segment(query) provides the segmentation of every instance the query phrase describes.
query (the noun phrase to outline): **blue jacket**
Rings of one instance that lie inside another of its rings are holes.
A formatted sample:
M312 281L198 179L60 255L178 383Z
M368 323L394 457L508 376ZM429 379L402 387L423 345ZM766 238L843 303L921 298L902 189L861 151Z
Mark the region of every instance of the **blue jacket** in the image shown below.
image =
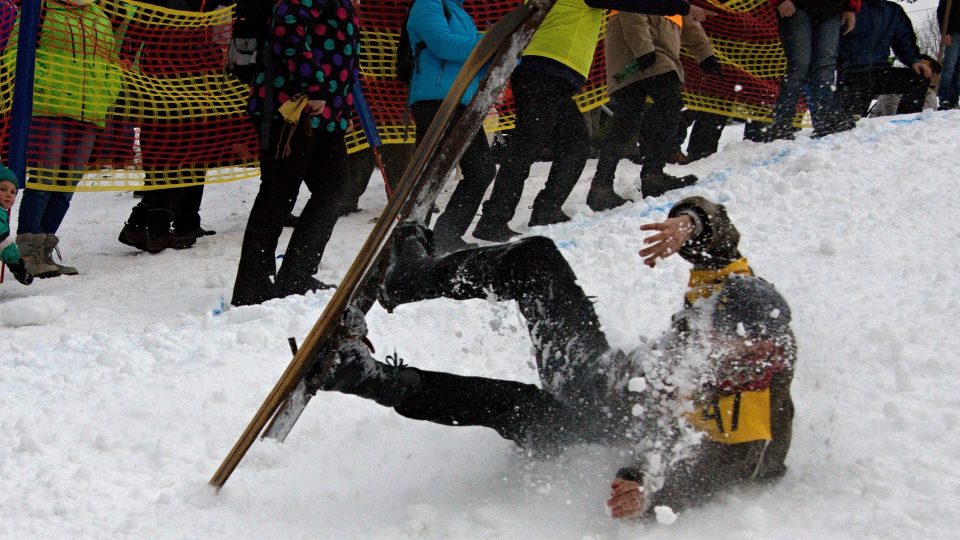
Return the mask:
M411 47L415 55L418 43L425 43L426 47L420 52L415 65L409 92L409 103L428 100L440 100L444 99L465 61L481 37L472 18L462 7L462 0L416 0L411 7L407 28ZM475 93L479 83L475 78L460 102L466 105Z
M856 24L853 31L841 37L838 66L841 76L886 68L890 66L889 58L891 47L899 61L908 67L920 60L920 53L911 21L899 4L886 0L863 0L861 8L856 17Z

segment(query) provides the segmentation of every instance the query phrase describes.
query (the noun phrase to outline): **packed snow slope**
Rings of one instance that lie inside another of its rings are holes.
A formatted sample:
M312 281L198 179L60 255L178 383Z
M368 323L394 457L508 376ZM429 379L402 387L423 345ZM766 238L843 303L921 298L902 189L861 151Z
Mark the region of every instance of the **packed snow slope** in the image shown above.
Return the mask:
M125 193L78 193L61 234L65 261L80 268L81 276L38 280L28 289L9 279L0 286L0 534L10 538L634 538L956 538L960 515L960 330L960 228L957 224L960 112L864 120L856 130L819 140L806 137L762 145L741 141L738 128L727 128L722 153L673 171L699 174L697 186L596 214L583 204L592 164L565 207L575 220L563 225L528 230L528 204L545 179L547 165L536 165L514 228L554 238L578 274L614 346L628 349L665 331L681 302L689 265L677 258L650 269L640 263L641 225L662 219L675 200L699 194L725 204L742 235L741 248L758 274L775 283L791 304L801 354L793 386L797 414L787 476L773 487L734 490L697 509L682 512L675 524L613 522L604 510L609 483L624 459L597 447L578 447L551 461L531 461L489 429L445 427L415 422L354 396L326 394L315 397L285 444L257 441L219 495L206 484L290 360L286 337L304 339L331 293L275 300L260 306L223 309L232 287L245 220L257 188L256 181L207 187L203 223L218 232L188 250L146 255L116 242L117 233L135 200ZM396 353L416 367L528 381L537 379L524 326L513 304L438 300L400 307L391 315L376 305L367 318L379 356ZM384 201L382 183L374 180L360 204L366 211L341 219L319 275L324 281L339 281ZM640 168L623 161L617 179L619 192L633 195Z

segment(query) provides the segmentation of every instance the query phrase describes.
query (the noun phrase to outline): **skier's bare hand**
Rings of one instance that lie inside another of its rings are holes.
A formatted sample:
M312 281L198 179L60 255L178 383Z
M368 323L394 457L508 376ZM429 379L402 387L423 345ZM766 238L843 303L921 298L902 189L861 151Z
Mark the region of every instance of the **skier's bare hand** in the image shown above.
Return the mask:
M845 35L853 31L856 25L856 16L855 12L851 11L844 11L841 16L842 20L842 26L843 30L842 34Z
M782 18L788 18L792 16L796 13L796 7L794 3L790 0L785 0L777 5L776 9Z
M913 71L919 75L929 79L933 76L933 72L929 65L922 61L914 63L911 67Z
M657 233L645 238L643 243L648 246L639 251L639 255L644 258L644 263L652 268L655 267L657 259L664 259L677 252L684 243L691 238L695 229L694 223L691 217L686 215L680 216L668 219L661 223L644 224L639 229L643 231L657 231Z
M619 478L615 478L611 486L611 494L606 504L610 509L612 517L617 519L637 517L642 514L644 507L644 491L642 486L636 482Z

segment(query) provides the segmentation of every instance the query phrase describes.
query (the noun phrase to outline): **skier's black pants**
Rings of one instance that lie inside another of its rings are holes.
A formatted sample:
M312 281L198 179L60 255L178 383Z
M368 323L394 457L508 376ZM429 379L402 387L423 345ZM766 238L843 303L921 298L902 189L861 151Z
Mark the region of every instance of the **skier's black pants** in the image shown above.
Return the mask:
M529 433L528 423L557 422L567 425L580 424L576 419L590 417L603 404L609 378L604 369L609 347L591 303L577 284L575 274L549 238L533 237L509 244L461 251L437 260L426 270L419 299L442 297L456 299L487 298L492 293L502 300L516 300L535 348L542 389L520 383L440 374L427 374L422 392L415 393L396 409L403 415L447 424L482 425L494 428L506 437L517 440Z
M877 96L883 94L897 94L902 96L897 109L897 114L917 113L922 111L925 94L930 81L909 68L888 68L860 73L842 75L838 83L839 101L847 115L855 115L866 116L871 102Z
M589 156L590 149L589 136L581 113L572 98L578 89L561 76L543 72L533 68L524 69L522 62L510 79L516 107L516 126L509 138L490 198L483 206L482 222L489 227L505 226L512 218L522 195L524 184L529 175L530 168L545 147L551 147L555 156L544 188L535 199L533 213L558 211L576 184Z
M305 133L301 124L290 140L290 153L288 157L278 157L278 148L282 151L287 133L280 121L271 126L270 146L261 153L261 185L247 221L232 301L234 305L256 304L274 298L307 292L314 284L312 277L316 272L340 212L340 203L348 188L349 178L344 140L342 134L329 134L315 131L311 134ZM302 183L306 183L311 194L291 235L280 269L276 270L275 253L285 220L295 205Z
M434 233L437 240L442 246L464 235L479 208L485 193L497 172L484 131L481 127L474 136L459 162L464 177L457 185L448 201L444 211L437 219L434 225ZM438 100L428 100L415 102L410 107L416 123L416 137L418 142L423 139L442 102ZM451 122L459 120L463 110L462 105Z
M645 151L643 163L643 174L653 174L662 172L669 154L674 149L675 134L679 124L682 105L681 84L676 72L670 72L638 81L612 93L610 107L614 114L601 149L594 181L597 186L612 185L618 163L629 151L629 147L639 134L641 146ZM645 105L648 96L654 100L653 105Z

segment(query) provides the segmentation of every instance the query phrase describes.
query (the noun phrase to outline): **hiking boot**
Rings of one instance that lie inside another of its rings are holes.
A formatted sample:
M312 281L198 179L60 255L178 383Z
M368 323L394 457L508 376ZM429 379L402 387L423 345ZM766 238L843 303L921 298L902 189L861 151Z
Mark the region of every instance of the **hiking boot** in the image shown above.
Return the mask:
M499 243L508 242L521 234L510 229L506 224L499 224L495 225L484 221L482 217L473 230L472 235L476 239Z
M21 257L24 261L27 272L38 278L45 278L54 277L60 275L59 268L47 259L45 245L46 241L45 234L41 233L24 233L16 235L16 243L21 253Z
M118 241L124 244L149 253L158 253L169 247L173 247L174 236L169 231L153 238L148 232L147 228L132 224L128 222L123 227L118 237Z
M594 211L605 211L619 207L630 201L619 196L615 191L612 186L604 187L592 186L588 193L586 201L589 208Z
M60 275L77 275L79 274L78 270L74 267L59 264L53 260L53 252L56 252L58 260L59 258L62 262L62 256L58 247L59 239L55 234L50 233L46 233L44 241L45 260L56 267Z
M641 184L640 188L641 194L645 197L658 197L671 190L687 187L695 184L699 179L694 175L686 175L682 177L678 177L662 172L654 173L641 174Z
M685 165L691 163L692 159L686 155L679 149L677 149L669 154L665 162L680 165Z
M572 219L558 208L553 208L541 209L535 207L532 213L528 224L530 227L551 225L568 222Z
M820 130L815 130L811 137L815 139L819 138L853 129L856 125L856 121L851 118L847 118L833 123Z
M379 297L380 304L389 312L399 305L436 296L426 293L429 286L429 273L435 263L434 249L432 232L416 222L408 221L398 226L381 287Z
M311 276L309 277L296 280L293 284L285 285L283 279L278 277L276 281L277 297L282 298L292 295L304 295L309 292L313 292L325 290L336 289L335 285L329 284L321 281Z

